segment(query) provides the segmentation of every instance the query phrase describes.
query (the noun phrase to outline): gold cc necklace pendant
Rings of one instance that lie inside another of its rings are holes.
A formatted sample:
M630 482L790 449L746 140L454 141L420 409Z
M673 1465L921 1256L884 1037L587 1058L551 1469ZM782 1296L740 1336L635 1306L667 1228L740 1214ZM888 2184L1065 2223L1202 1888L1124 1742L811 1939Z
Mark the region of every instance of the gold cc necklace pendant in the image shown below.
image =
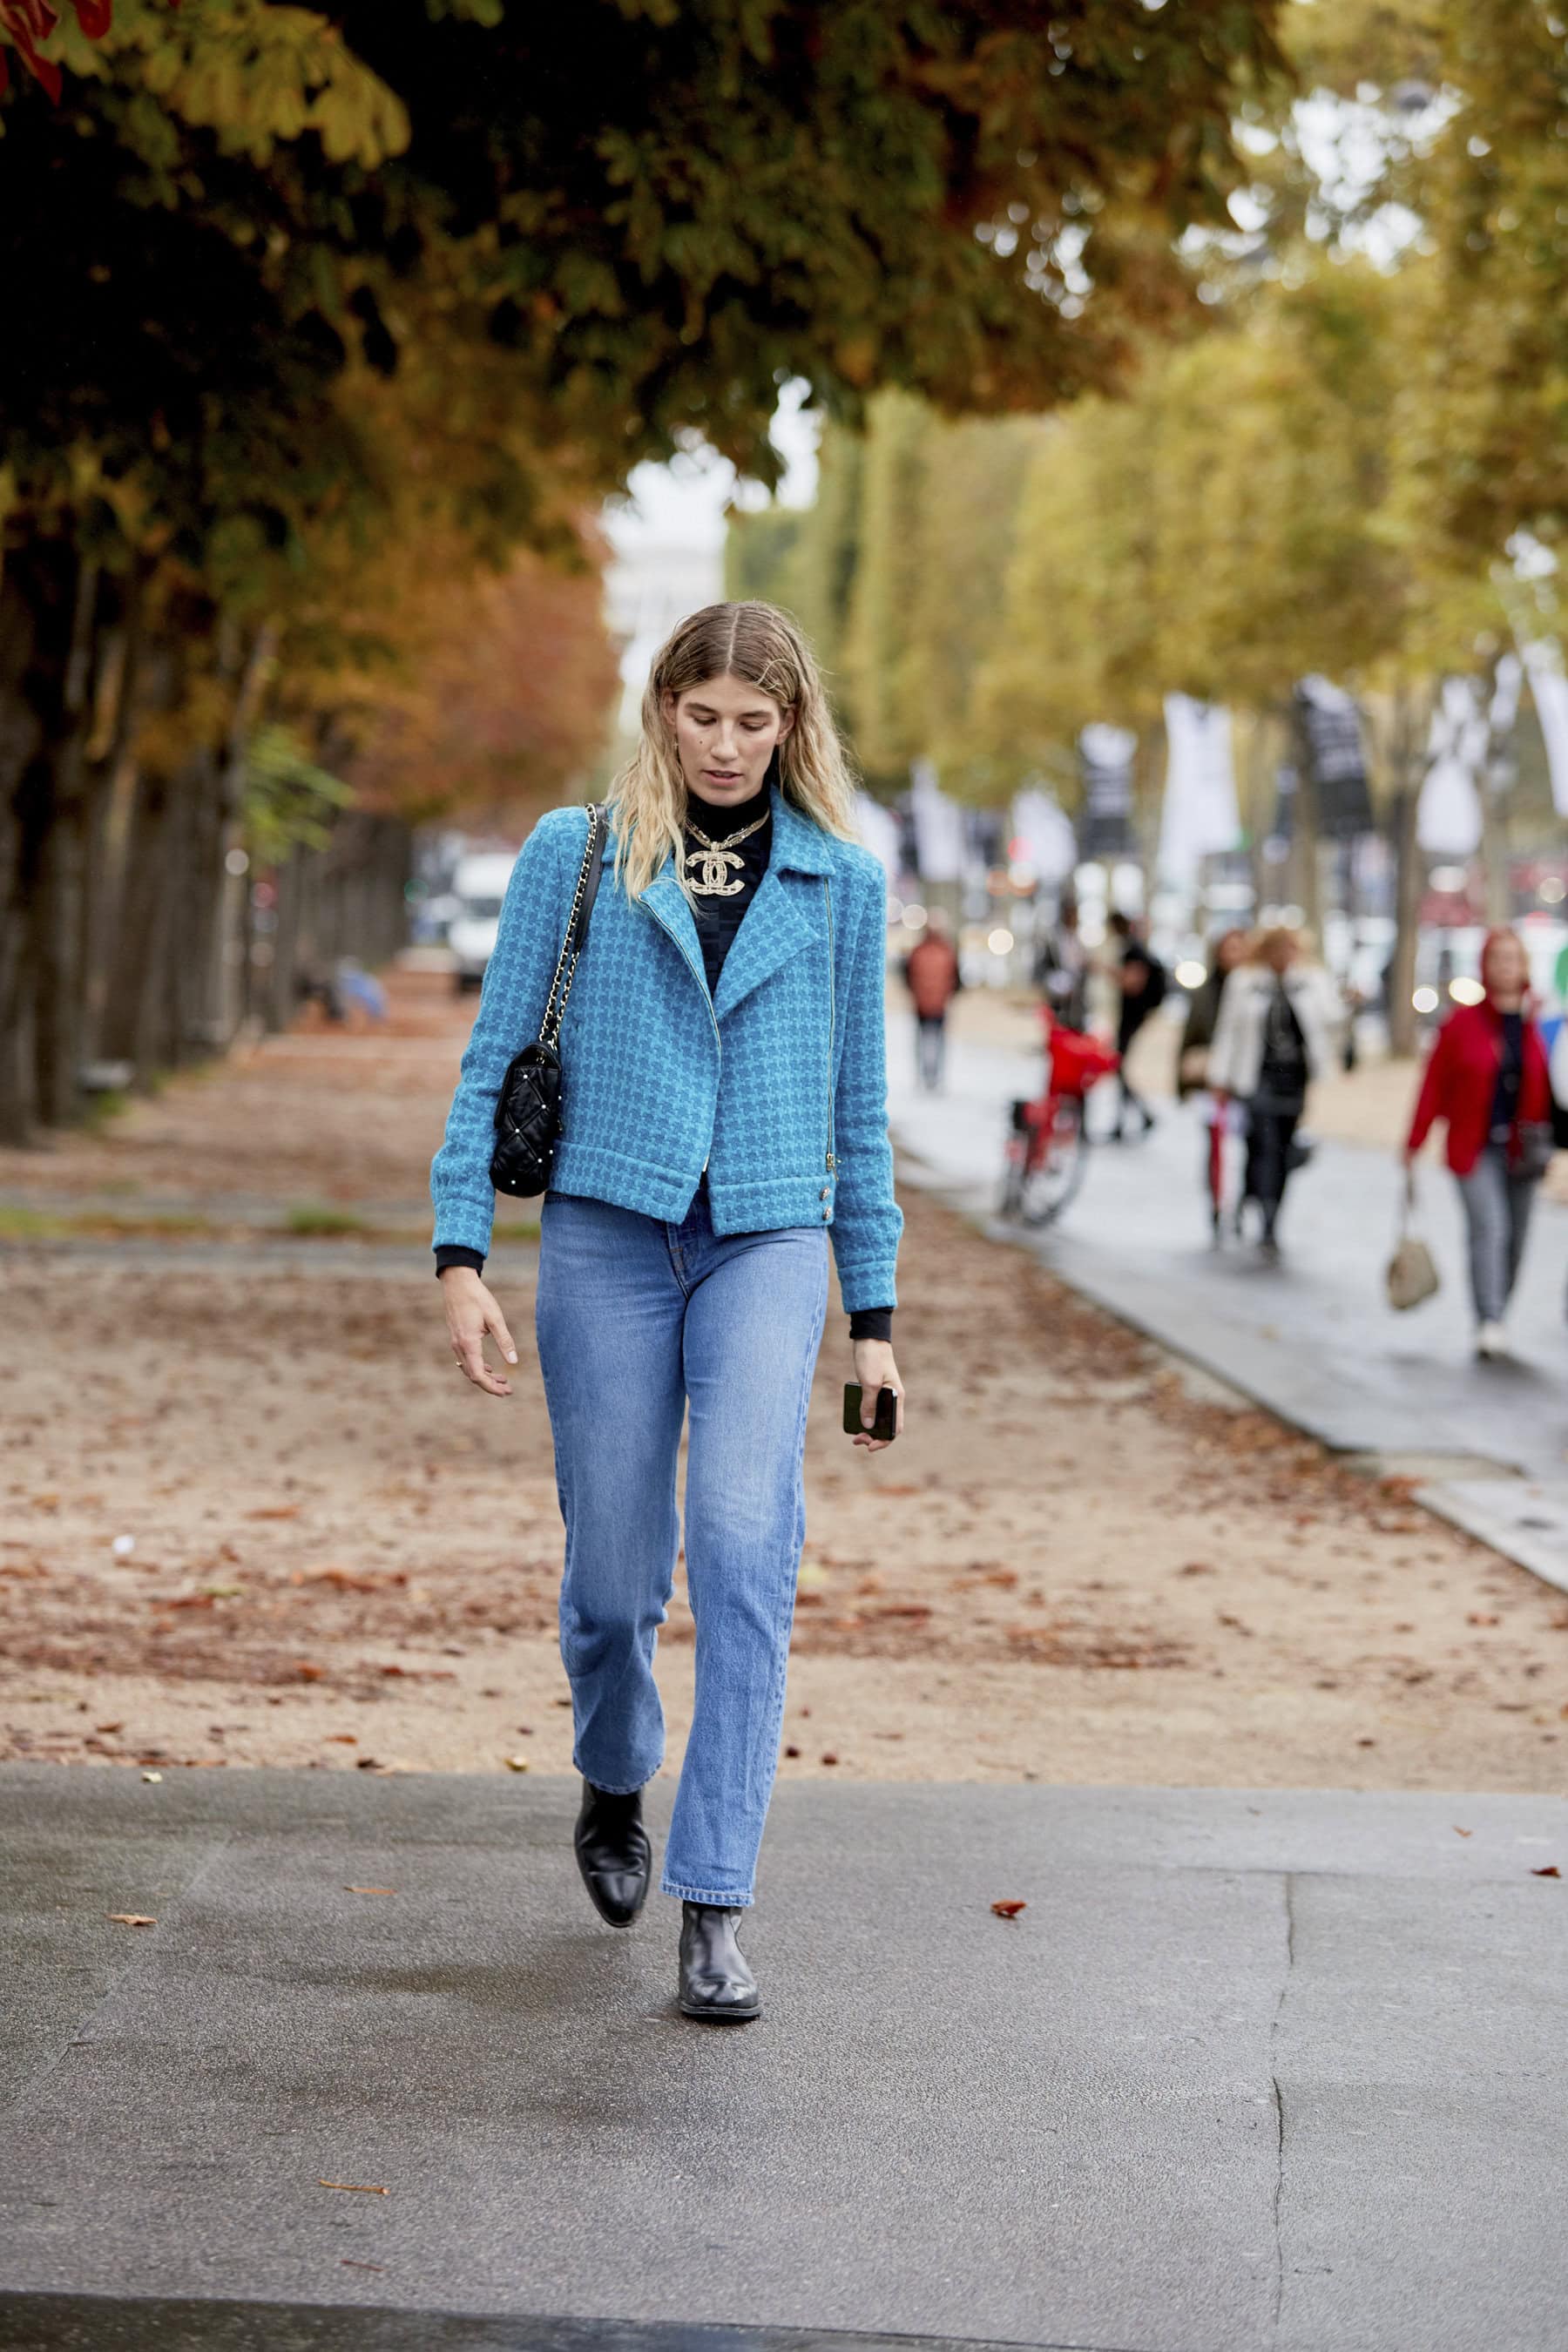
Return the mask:
M771 807L762 817L720 842L714 842L689 819L686 829L700 846L684 853L685 880L695 896L733 896L744 887L739 874L731 879L728 868L743 868L745 861L734 852L734 845L750 837L770 820Z
M739 877L731 879L727 869L743 867L744 860L735 852L713 846L685 852L686 878L692 892L701 896L725 896L737 894L744 887Z

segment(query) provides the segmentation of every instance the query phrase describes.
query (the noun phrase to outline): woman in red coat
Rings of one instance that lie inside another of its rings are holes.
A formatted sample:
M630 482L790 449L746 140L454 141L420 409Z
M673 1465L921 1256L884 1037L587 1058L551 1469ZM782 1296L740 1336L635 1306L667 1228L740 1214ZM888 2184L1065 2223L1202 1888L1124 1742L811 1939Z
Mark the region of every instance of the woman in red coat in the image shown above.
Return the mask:
M1405 1151L1409 1165L1436 1118L1447 1120L1447 1162L1459 1182L1468 1232L1470 1274L1477 1321L1476 1353L1491 1358L1505 1352L1503 1318L1519 1270L1535 1189L1549 1156L1551 1112L1547 1050L1528 1006L1529 967L1522 944L1514 930L1498 928L1489 934L1481 953L1482 1003L1457 1008L1443 1024L1427 1064Z

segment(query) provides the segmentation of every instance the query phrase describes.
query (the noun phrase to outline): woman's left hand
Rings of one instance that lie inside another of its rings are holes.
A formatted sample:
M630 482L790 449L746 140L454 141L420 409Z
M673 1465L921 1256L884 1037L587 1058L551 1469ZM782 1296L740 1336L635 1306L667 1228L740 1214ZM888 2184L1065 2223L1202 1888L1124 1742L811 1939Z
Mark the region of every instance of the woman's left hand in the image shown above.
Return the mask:
M856 1376L862 1389L862 1433L854 1436L853 1443L870 1451L883 1450L892 1440L877 1438L869 1434L875 1419L879 1393L882 1387L892 1387L898 1394L896 1433L901 1435L904 1425L904 1391L890 1342L875 1339L861 1339L852 1344Z

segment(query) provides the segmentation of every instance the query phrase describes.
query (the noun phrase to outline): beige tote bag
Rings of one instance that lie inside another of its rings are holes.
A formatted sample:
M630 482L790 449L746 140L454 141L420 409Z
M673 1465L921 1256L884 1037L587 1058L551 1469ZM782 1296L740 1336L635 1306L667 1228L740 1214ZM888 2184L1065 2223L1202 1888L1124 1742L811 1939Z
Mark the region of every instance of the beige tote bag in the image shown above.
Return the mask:
M1434 1257L1427 1244L1412 1230L1415 1213L1415 1178L1414 1167L1408 1172L1403 1198L1398 1236L1384 1276L1390 1307L1400 1311L1414 1308L1438 1291L1440 1280Z

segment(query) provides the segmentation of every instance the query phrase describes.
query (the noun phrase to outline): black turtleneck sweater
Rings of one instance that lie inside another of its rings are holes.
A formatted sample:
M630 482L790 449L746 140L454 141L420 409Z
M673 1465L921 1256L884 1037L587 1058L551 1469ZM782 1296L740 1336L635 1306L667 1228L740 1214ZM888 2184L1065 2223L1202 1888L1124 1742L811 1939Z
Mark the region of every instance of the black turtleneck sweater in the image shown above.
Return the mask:
M692 904L710 993L715 993L726 957L768 866L772 845L771 793L765 786L749 801L726 810L711 810L689 801L686 834L688 877L700 884L702 846L692 830L693 818L710 843L729 843L738 832L748 835L725 853L723 872L729 893L708 895L694 890Z
M725 855L724 877L741 887L725 894L693 893L692 905L710 994L715 993L726 957L768 866L772 845L771 793L766 785L749 801L725 810L708 810L697 803L697 823L711 843L728 842L763 817L766 820ZM891 1339L892 1307L858 1309L850 1317L850 1339ZM466 1265L482 1273L484 1259L477 1251L447 1244L435 1251L437 1276L452 1265ZM689 812L687 831L688 873L701 880L701 866L692 868L690 856L701 856L703 845L691 835Z

